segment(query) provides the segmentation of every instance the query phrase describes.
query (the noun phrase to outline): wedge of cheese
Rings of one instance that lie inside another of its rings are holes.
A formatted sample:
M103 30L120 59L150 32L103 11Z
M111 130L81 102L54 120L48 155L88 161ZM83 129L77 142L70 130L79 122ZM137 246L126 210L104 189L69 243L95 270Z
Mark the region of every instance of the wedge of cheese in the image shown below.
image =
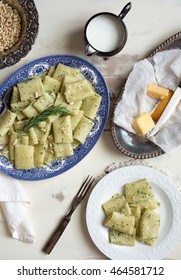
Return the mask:
M161 86L156 85L152 84L148 84L147 89L147 94L151 97L157 99L163 99L169 95L169 89L161 87Z
M169 95L162 100L155 109L151 115L152 119L156 122L158 121L161 115L166 107L172 96L173 95L173 91L169 90Z
M148 112L144 112L146 113L142 113L138 116L132 121L132 126L136 133L137 134L142 136L145 135L155 127L155 124L151 116Z

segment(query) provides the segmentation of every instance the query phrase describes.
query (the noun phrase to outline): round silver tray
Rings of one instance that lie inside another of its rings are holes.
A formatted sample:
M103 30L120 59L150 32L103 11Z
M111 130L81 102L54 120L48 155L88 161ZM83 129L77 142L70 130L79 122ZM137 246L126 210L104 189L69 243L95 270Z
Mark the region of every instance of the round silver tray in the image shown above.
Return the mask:
M115 109L117 105L121 99L124 92L124 88L123 88L116 101L114 105L112 117L111 115L111 135L114 142L117 148L124 154L130 157L137 159L143 159L156 157L161 155L165 152L159 147L144 137L138 136L123 129L115 124L114 125L113 118ZM166 40L153 51L149 56L150 57L154 55L156 53L160 51L176 48L181 48L181 32L178 32Z

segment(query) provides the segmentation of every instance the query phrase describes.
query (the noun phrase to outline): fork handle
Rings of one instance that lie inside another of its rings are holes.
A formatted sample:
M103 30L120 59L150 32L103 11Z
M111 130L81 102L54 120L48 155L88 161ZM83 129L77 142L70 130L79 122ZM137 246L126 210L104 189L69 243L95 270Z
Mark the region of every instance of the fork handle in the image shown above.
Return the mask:
M55 245L61 236L71 219L71 217L69 216L65 216L60 222L55 230L52 234L49 239L45 245L42 250L46 253L49 254L50 254Z

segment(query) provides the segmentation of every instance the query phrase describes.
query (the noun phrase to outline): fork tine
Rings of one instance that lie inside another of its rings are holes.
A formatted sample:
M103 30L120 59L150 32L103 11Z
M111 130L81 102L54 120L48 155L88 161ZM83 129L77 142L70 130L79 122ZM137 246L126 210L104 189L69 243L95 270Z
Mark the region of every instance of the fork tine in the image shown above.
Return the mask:
M91 176L84 186L84 189L83 187L79 195L80 197L81 195L82 200L84 198L91 186L94 180L95 179Z
M89 191L91 186L92 186L92 182L93 183L95 179L93 177L92 179L88 186L87 187L87 188L84 192L82 198L83 199L86 195L88 191Z
M85 183L86 184L90 177L90 175L88 175L82 184L77 193L77 195L79 195L84 187Z
M93 176L88 175L84 182L82 184L77 194L77 196L85 196L86 193L85 192L88 188L89 190L89 184L91 187L91 185L94 179L92 180L92 177ZM91 183L91 179L92 181Z

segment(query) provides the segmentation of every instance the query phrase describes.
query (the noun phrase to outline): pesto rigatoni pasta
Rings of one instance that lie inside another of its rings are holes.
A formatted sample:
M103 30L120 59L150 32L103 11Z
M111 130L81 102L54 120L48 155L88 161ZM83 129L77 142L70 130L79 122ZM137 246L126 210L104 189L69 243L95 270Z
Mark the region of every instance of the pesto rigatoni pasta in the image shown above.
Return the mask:
M14 145L15 154L14 155L15 161L15 165L17 169L30 169L34 167L34 146L27 145L23 145L18 144Z
M129 234L117 231L118 230L109 229L109 239L110 243L119 245L124 246L124 245L129 246L133 246L135 245L135 241L136 231L134 228L133 234Z
M128 246L134 246L136 240L142 243L152 246L158 238L160 223L160 215L154 211L159 205L158 201L156 200L152 189L147 179L143 179L138 181L127 184L124 185L125 195L122 195L118 193L114 195L111 199L103 203L102 207L106 216L104 224L108 229L108 234L109 242L114 244ZM153 203L149 203L151 199Z
M3 136L5 136L5 135L11 128L15 120L16 116L16 114L8 110L4 113L3 114L3 115L0 120L0 134L1 138Z
M119 232L126 233L132 235L134 231L135 221L135 217L131 215L125 215L125 214L114 211L107 217L107 218L103 224L109 228L116 230Z
M44 167L54 161L65 157L72 156L76 147L84 143L92 128L101 102L101 96L97 93L92 85L84 76L79 69L70 67L59 63L57 66L53 66L46 72L39 76L29 79L14 86L10 104L11 108L0 118L0 144L3 148L0 153L11 161L17 169L30 169L36 167Z

